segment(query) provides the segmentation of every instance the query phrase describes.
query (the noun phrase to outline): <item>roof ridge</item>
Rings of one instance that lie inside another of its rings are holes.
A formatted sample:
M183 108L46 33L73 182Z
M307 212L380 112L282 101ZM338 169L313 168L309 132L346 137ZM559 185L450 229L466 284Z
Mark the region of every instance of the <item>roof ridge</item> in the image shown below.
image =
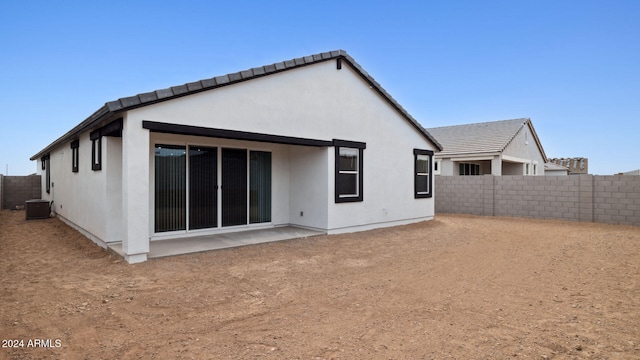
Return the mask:
M437 127L427 128L428 129L436 129L445 128L458 127L469 126L487 124L497 123L502 122L506 122L520 120L530 120L530 118L516 118L512 119L508 119L491 121L472 123L459 124L442 126Z
M340 49L286 60L283 61L230 73L170 87L137 94L132 96L119 98L105 104L110 111L118 111L139 106L146 104L170 99L231 84L283 71L290 69L324 61L343 56L348 56L345 50Z

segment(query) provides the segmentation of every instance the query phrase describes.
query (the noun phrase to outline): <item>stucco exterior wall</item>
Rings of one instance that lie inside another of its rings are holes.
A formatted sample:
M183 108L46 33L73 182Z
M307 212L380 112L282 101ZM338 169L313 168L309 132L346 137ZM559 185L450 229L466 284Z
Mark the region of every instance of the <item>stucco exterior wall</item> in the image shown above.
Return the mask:
M291 147L290 156L290 203L289 224L321 230L328 229L328 205L333 202L333 193L329 193L329 169L334 165L329 155L329 148L301 147Z
M335 204L333 200L334 184L333 147L326 158L329 163L325 180L328 184L328 202L327 226L328 230L347 231L362 226L431 218L434 206L433 199L413 199L413 148L436 150L433 146L406 120L347 65L338 70L333 60L281 73L132 110L128 112L127 120L130 126L141 127L142 120L296 137L325 140L337 139L364 142L368 145L363 154L364 174L364 201L360 203L347 203ZM292 223L299 221L312 227L320 222L296 218ZM292 192L292 200L295 205L297 200ZM292 209L293 214L299 214L299 210Z
M113 238L107 229L111 226L110 220L115 214L106 213L105 204L108 204L107 173L104 169L99 171L93 171L91 167L91 142L88 131L79 137L79 167L78 172L72 172L71 156L72 152L69 141L51 151L49 155L50 177L50 192L46 193L46 170L41 169L41 162L39 158L37 170L42 179L42 198L52 202L52 210L58 217L78 230L101 246L105 247L108 241L121 241L121 238ZM107 159L107 141L102 141L103 167Z

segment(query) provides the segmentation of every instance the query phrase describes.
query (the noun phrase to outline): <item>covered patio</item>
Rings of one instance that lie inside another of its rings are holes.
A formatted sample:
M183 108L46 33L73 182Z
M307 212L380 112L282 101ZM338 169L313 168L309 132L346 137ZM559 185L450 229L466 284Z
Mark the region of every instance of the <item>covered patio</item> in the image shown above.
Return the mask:
M164 240L150 241L148 258L157 258L222 249L236 247L279 241L303 238L325 234L324 232L291 226L284 226L265 229L253 230L189 237ZM124 258L125 254L122 248L122 242L108 245L108 249Z

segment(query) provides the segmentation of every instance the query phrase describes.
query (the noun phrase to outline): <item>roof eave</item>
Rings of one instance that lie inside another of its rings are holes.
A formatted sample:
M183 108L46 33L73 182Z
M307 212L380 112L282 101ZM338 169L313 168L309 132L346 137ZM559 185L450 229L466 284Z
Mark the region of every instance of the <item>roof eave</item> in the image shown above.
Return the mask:
M105 104L82 122L64 134L30 158L33 161L45 155L58 146L70 140L77 138L78 134L95 127L99 124L116 114L110 111L107 105Z
M343 59L367 82L397 111L406 119L430 142L440 151L444 150L442 145L384 90L380 84L371 76L352 58L343 50L335 50L284 61L268 65L228 74L168 88L117 99L118 100L108 102L81 123L30 158L34 160L46 154L54 148L63 143L78 136L78 134L115 115L122 112L197 93L289 70L334 59Z
M352 58L345 52L342 56L351 67L358 72L363 79L367 82L397 111L407 120L429 141L435 146L438 152L443 151L443 146L438 142L436 138L432 135L413 118L387 91Z

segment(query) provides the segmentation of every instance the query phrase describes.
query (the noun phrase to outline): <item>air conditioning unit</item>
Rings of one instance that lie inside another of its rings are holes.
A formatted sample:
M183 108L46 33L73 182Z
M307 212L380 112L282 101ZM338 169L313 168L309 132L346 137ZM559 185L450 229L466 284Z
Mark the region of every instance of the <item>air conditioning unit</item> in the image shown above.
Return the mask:
M45 219L49 218L49 201L40 199L35 199L31 200L27 200L25 203L26 215L26 220L39 219Z

